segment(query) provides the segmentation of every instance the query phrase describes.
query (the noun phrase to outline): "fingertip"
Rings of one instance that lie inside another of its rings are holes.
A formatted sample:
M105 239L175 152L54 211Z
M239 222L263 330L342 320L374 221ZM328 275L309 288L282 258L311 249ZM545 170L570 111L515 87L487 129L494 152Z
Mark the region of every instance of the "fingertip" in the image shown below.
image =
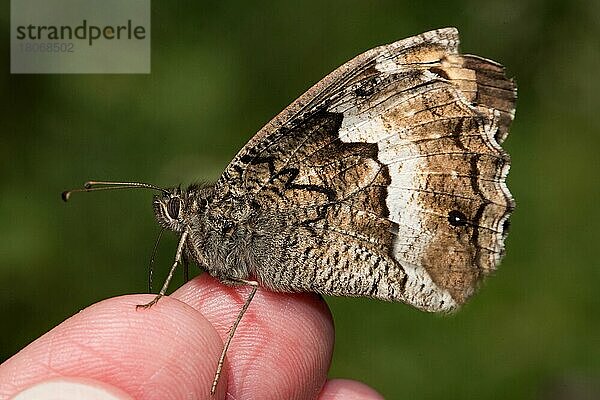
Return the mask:
M326 378L332 355L334 335L333 321L326 303L317 295L305 294L274 293L260 287L236 332L227 356L226 368L229 372L228 391L233 397L242 398L279 399L283 398L314 399L318 394ZM173 296L189 304L204 314L224 340L252 288L240 286L226 286L204 273L180 288Z
M136 309L136 305L146 303L152 299L151 295L129 295L106 300L86 308L38 339L0 366L0 397L5 394L13 394L36 382L57 377L72 377L92 379L114 386L135 398L203 398L207 398L222 345L221 338L204 317L186 304L166 297L148 309ZM223 386L218 394L224 398Z
M384 400L383 396L372 388L361 382L344 379L332 379L325 384L317 400Z
M205 273L188 282L170 296L187 304L200 312L213 324L220 334L228 331L232 322L251 291L250 287L241 285L237 286L229 286L222 283ZM333 344L334 332L332 315L325 301L318 295L310 293L276 293L263 288L259 287L250 307L261 312L285 312L299 317L318 321L326 329L321 331Z

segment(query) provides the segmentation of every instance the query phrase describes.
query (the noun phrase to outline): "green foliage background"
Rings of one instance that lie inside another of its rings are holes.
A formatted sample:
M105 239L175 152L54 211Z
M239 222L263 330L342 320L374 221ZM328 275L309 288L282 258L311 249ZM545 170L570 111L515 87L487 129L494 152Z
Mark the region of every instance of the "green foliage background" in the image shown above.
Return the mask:
M600 125L598 95L600 91L600 3L596 1L488 0L441 1L364 1L244 2L152 1L152 73L148 75L9 75L9 4L1 5L0 150L0 361L9 357L38 336L82 308L107 297L146 290L146 268L157 229L151 212L151 193L141 191L81 195L68 204L61 203L59 193L90 178L150 181L163 186L215 179L237 150L266 122L327 72L364 50L437 27L456 26L461 31L462 50L501 61L519 84L517 116L506 146L513 159L509 185L517 201L504 263L478 296L456 316L444 317L421 313L403 305L360 299L328 299L336 321L337 339L331 376L364 380L390 399L550 399L595 397L600 376L600 265L598 261ZM170 238L161 244L157 266L169 265L176 243Z

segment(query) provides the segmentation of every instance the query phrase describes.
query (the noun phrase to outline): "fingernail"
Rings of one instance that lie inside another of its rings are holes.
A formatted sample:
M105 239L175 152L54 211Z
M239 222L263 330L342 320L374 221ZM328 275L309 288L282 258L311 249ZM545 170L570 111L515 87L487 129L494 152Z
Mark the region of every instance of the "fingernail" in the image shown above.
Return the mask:
M22 391L10 400L79 400L83 399L88 400L133 400L133 398L121 390L107 384L90 379L76 378L56 378L38 383Z

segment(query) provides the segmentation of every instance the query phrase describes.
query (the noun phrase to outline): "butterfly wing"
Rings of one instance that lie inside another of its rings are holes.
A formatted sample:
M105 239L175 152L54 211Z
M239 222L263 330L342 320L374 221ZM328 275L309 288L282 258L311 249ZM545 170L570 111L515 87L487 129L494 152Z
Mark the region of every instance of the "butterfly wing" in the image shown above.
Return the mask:
M404 302L429 311L446 311L462 304L474 291L483 277L493 271L502 257L508 217L515 204L505 184L510 159L500 146L507 135L515 110L516 91L514 83L505 77L503 67L493 61L458 53L458 31L452 27L426 33L367 51L337 69L311 88L257 133L229 164L216 186L225 197L248 198L270 213L276 213L292 227L285 240L286 263L256 269L256 274L265 286L275 290L304 290L343 296L365 296Z

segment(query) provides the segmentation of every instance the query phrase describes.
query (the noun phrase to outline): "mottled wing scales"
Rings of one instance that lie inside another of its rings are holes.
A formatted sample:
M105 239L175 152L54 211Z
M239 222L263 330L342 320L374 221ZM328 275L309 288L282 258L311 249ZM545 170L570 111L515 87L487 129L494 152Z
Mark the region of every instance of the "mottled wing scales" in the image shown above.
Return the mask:
M459 75L455 78L450 74L450 79L464 92L468 100L482 111L494 116L497 129L494 140L501 145L508 135L508 130L515 114L516 87L513 81L506 78L503 66L493 61L471 55L457 55L450 57L442 63L442 70L451 67L464 73L465 77ZM469 85L470 90L463 90L461 85Z
M360 93L365 86L365 80L369 77L375 78L367 84L367 95L372 87L377 86L382 78L380 72L374 69L373 64L376 58L382 59L396 58L398 63L423 63L428 54L430 59L439 60L442 55L448 53L456 53L458 46L458 31L454 28L446 28L428 32L369 50L339 67L313 86L268 123L241 149L228 166L217 183L218 188L224 189L224 193L242 196L253 188L240 182L244 179L246 162L250 158L257 157L266 147L270 146L286 137L286 132L299 124L309 116L316 112L322 111L325 105L355 90Z
M269 207L287 218L297 228L289 247L290 265L274 267L263 279L273 290L309 290L331 295L366 296L402 301L428 311L450 310L463 303L474 291L482 277L494 269L502 255L506 221L514 203L504 182L509 166L508 156L500 147L514 115L515 87L497 63L477 57L458 55L458 31L450 28L430 32L366 52L338 69L317 84L262 129L234 159L218 183L229 196L251 196L258 204Z
M384 86L355 107L348 107L349 99L329 107L330 111L341 111L345 116L340 135L344 141L365 141L378 143L378 159L388 167L391 183L388 188L389 219L398 224L398 238L393 249L394 256L416 280L422 279L416 266L423 267L438 287L449 292L456 303L461 304L472 294L482 276L494 269L503 252L503 224L514 204L504 182L508 169L509 158L496 141L506 137L508 126L514 114L515 91L511 81L498 78L498 65L482 59L467 57L468 62L458 55L443 55L438 61L419 57L420 65L411 65L408 73L404 64L397 64L396 69L386 60L383 68L375 63L375 69L385 70L389 74ZM465 226L457 227L448 223L449 213L455 210L466 216ZM429 299L433 309L437 301ZM467 69L466 65L480 69ZM390 79L397 74L398 80Z

